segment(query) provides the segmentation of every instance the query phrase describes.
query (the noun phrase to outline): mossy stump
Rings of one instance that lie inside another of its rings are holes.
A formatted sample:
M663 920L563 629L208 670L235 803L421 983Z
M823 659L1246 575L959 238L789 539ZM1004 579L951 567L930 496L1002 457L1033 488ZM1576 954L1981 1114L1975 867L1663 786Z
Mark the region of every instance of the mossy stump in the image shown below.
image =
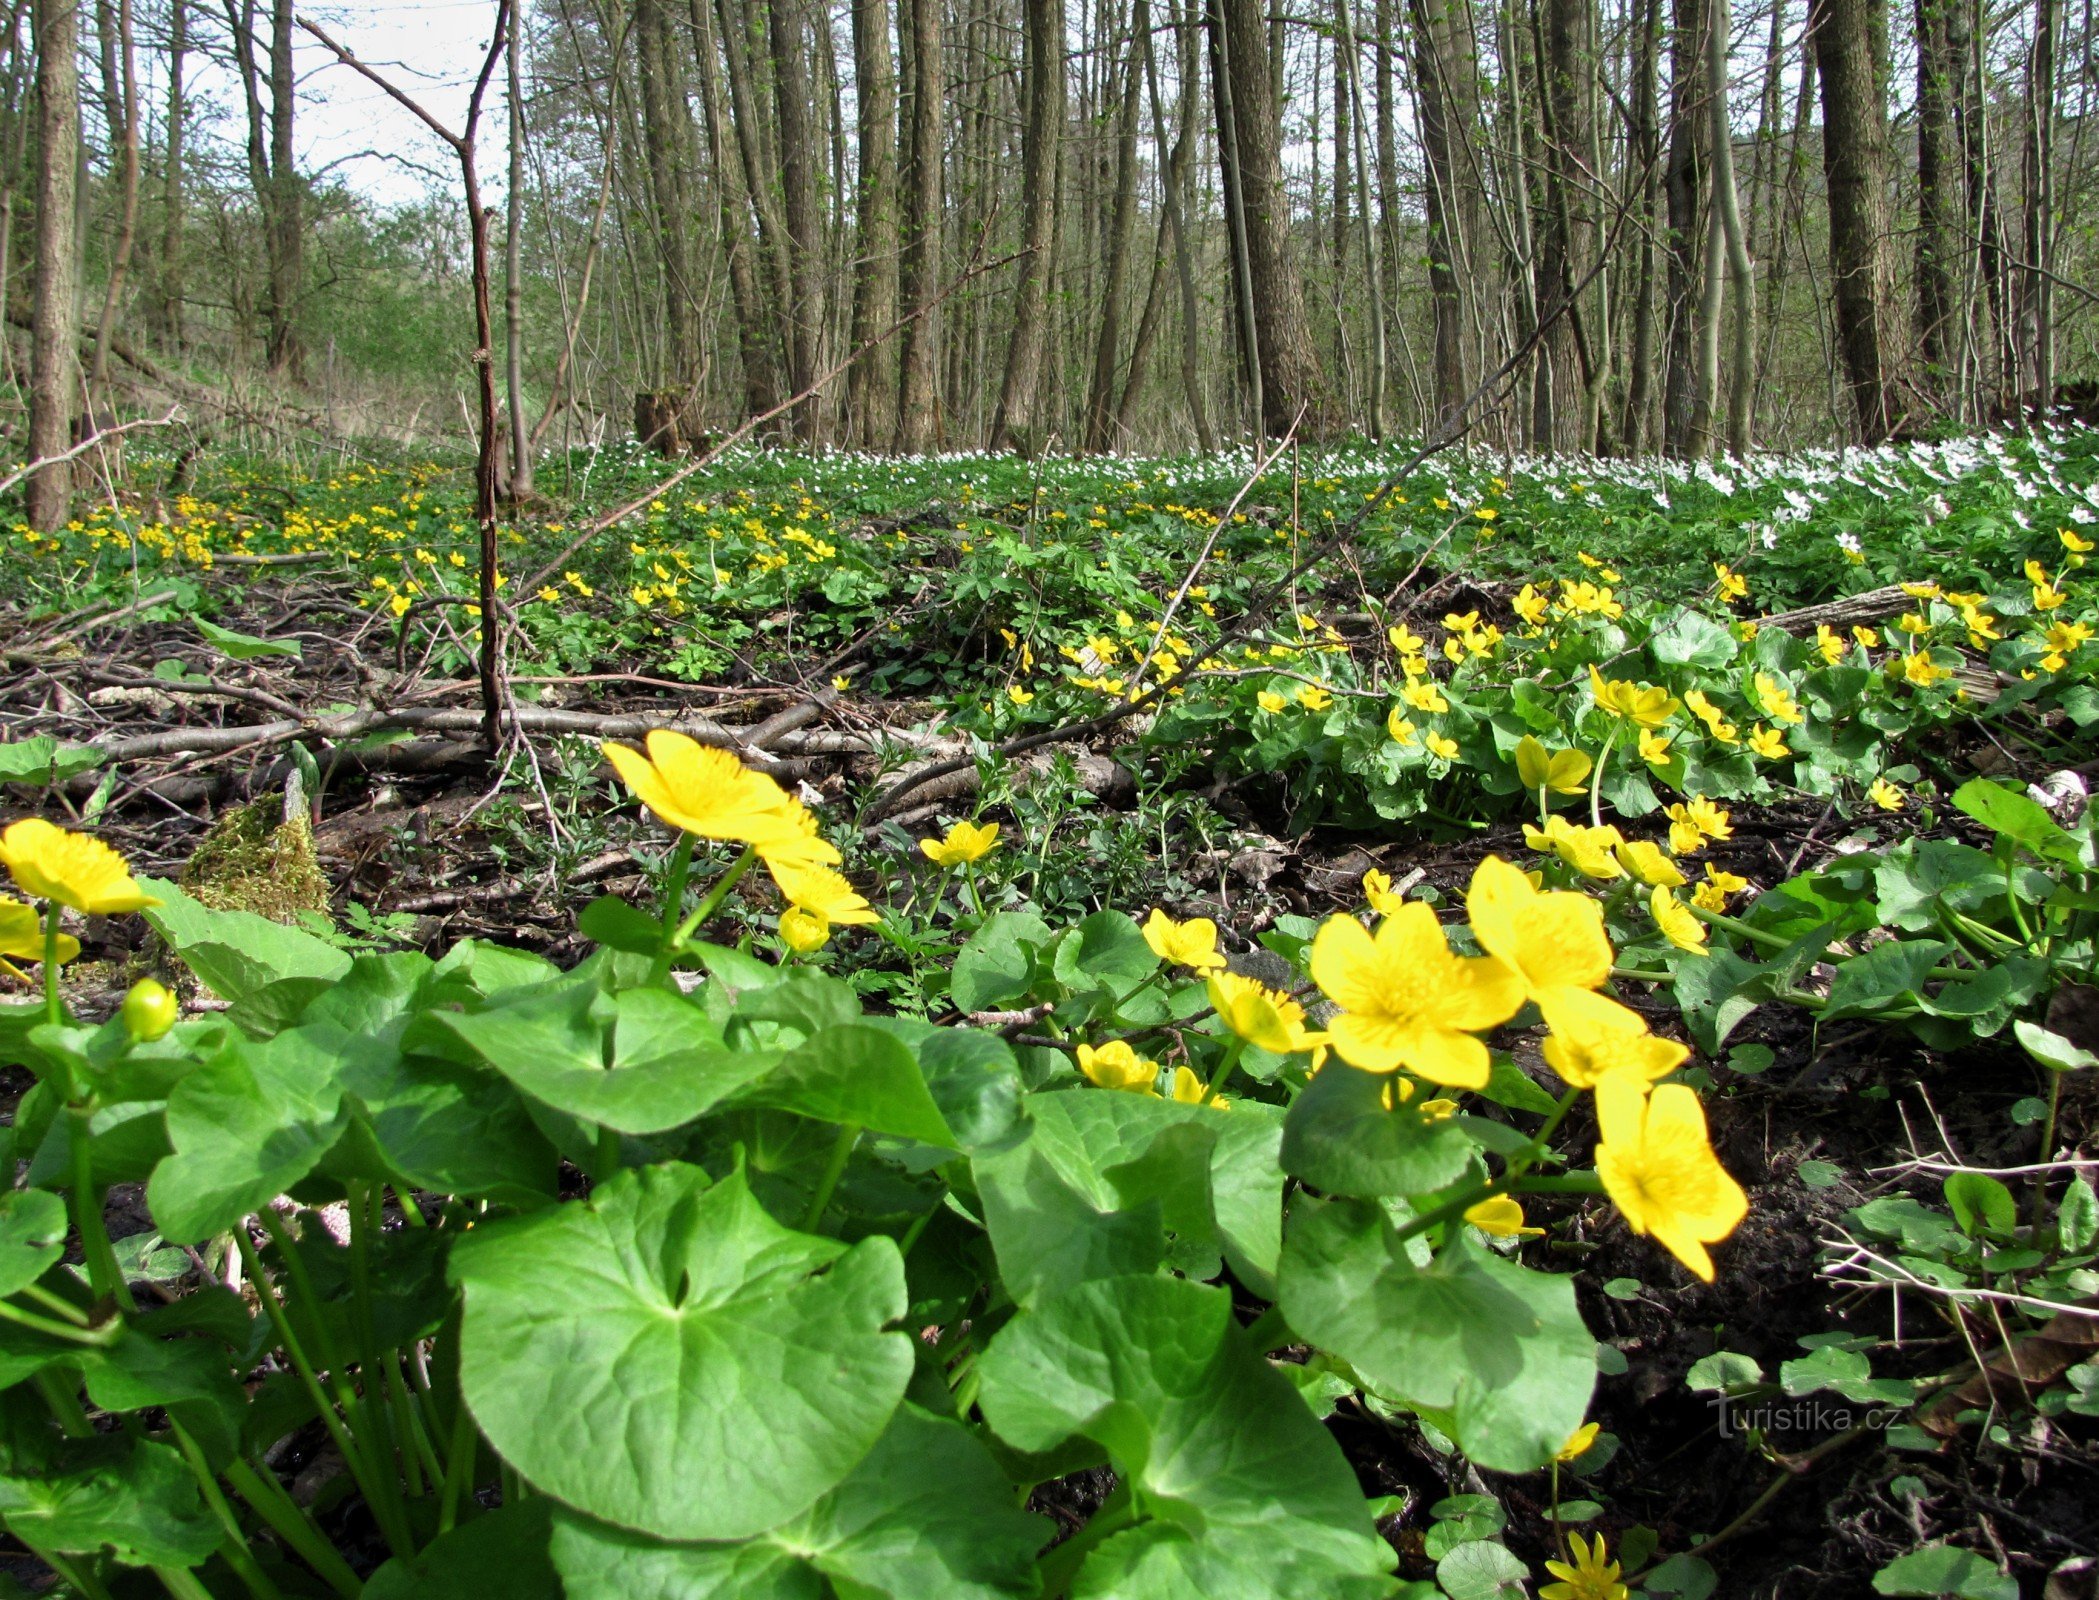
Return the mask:
M329 918L330 886L318 862L310 820L302 814L282 821L282 799L271 797L229 810L214 823L183 869L180 883L187 893L211 909L249 911L284 924L296 924L305 912Z

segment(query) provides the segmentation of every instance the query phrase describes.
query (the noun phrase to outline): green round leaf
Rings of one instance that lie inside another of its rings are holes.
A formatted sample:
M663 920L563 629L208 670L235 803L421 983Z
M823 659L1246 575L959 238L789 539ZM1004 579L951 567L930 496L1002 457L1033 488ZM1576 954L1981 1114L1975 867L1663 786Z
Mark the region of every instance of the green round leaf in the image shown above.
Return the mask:
M622 1172L588 1198L474 1234L454 1247L450 1271L465 1293L461 1385L474 1416L496 1449L538 1487L594 1517L631 1529L682 1540L747 1538L803 1510L854 1468L885 1429L914 1366L909 1336L882 1328L905 1311L903 1261L886 1236L847 1246L784 1229L762 1210L739 1171L711 1187L700 1168L672 1164Z
M69 1225L64 1201L51 1191L30 1189L0 1193L0 1295L14 1294L35 1281L62 1255Z

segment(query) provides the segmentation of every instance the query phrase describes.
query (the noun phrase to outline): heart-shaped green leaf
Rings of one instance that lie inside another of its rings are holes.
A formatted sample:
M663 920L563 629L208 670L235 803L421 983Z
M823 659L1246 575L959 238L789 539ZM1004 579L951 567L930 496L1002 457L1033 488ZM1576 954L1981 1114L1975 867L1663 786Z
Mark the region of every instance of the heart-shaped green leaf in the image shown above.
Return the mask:
M461 1380L469 1407L492 1444L531 1481L571 1506L623 1527L681 1540L746 1538L804 1510L856 1466L888 1424L913 1369L909 1337L882 1328L905 1311L903 1264L892 1240L876 1236L851 1247L785 1229L766 1215L739 1172L710 1187L700 1168L675 1164L624 1171L588 1198L473 1234L454 1247L450 1272L465 1293Z

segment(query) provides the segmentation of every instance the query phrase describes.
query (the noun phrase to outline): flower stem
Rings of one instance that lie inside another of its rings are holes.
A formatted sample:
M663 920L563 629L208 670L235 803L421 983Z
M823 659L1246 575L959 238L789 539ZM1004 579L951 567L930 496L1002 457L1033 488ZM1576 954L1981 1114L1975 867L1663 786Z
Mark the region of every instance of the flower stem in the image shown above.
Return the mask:
M802 1231L813 1233L817 1230L862 1130L860 1125L848 1123L841 1126L830 1157L802 1223Z
M46 907L42 972L46 1020L52 1026L61 1026L65 1020L59 990L59 950L61 907L56 901L49 901Z
M665 955L666 962L681 951L692 934L714 916L728 895L758 858L755 846L746 846L735 862L715 881L694 911L677 925L670 938Z
M103 1215L105 1193L94 1181L91 1147L91 1108L78 1104L67 1107L68 1131L72 1162L72 1184L75 1218L92 1287L97 1299L112 1298L125 1312L137 1309L108 1237Z
M1224 1086L1229 1080L1237 1066L1244 1049L1245 1041L1234 1033L1228 1044L1222 1061L1209 1086L1205 1091L1200 1104L1209 1105L1218 1099Z
M662 922L667 944L674 942L673 935L682 913L684 895L696 841L696 835L681 831L671 859L662 911Z
M272 1475L259 1471L238 1455L225 1469L226 1481L255 1512L285 1546L305 1561L344 1600L357 1600L363 1584L331 1544L320 1533Z
M1600 827L1600 785L1608 759L1619 733L1621 722L1614 717L1598 754L1591 777L1589 800L1592 827Z

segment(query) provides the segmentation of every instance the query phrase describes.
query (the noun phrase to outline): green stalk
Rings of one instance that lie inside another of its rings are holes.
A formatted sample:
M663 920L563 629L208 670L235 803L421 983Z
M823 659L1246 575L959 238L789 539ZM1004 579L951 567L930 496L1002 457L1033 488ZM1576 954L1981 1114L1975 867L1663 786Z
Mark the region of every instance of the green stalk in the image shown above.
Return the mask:
M1039 1561L1040 1591L1045 1600L1057 1600L1067 1593L1087 1557L1110 1536L1133 1524L1137 1519L1131 1481L1124 1476L1102 1507L1073 1535L1044 1554Z
M801 1231L812 1233L816 1232L862 1130L858 1124L843 1124L840 1129L831 1155L801 1226Z
M1244 1335L1257 1351L1265 1354L1293 1342L1295 1337L1278 1305L1271 1305L1251 1323L1246 1325Z
M378 1477L357 1440L353 1438L296 1335L244 1226L236 1228L233 1235L247 1272L270 1323L346 1465L367 1499L394 1553L406 1561L414 1554L415 1546L407 1527L398 1505L398 1485L392 1505L377 1490Z
M591 1176L593 1183L604 1183L620 1171L622 1164L622 1136L617 1130L600 1125L595 1142L595 1161Z
M697 836L681 831L672 855L662 912L662 925L668 945L678 924Z
M268 1472L258 1470L238 1456L224 1470L225 1479L286 1547L301 1558L344 1600L358 1600L363 1583L332 1545L319 1533L306 1514Z
M71 1322L63 1322L18 1308L5 1301L0 1301L0 1319L40 1334L85 1346L107 1346L121 1336L124 1326L121 1320L113 1319L97 1328L85 1329Z
M665 950L658 960L658 982L668 972L670 963L683 949L690 936L716 913L728 894L758 858L755 846L746 846L738 858L724 874L717 879L695 910L672 930Z
M439 1507L438 1532L440 1536L450 1531L456 1522L461 1493L469 1486L478 1449L478 1435L476 1426L462 1395L456 1411L448 1446Z
M1207 1106L1219 1097L1224 1086L1229 1080L1237 1066L1244 1049L1245 1041L1237 1035L1233 1034L1217 1071L1199 1103Z
M1753 926L1723 913L1710 911L1687 900L1682 903L1697 917L1706 923L1745 938L1767 949L1784 949L1793 942L1780 935Z
M84 1329L92 1326L92 1318L70 1302L39 1284L30 1283L18 1291L62 1319Z
M2050 1091L2039 1149L2039 1160L2044 1165L2051 1160L2064 1073L2049 1069ZM2038 1237L2045 1202L2047 1174L2043 1171L2035 1174L2030 1204L2030 1223L2034 1234Z
M105 1193L93 1180L91 1145L91 1107L76 1103L67 1107L75 1222L81 1236L83 1253L93 1291L98 1300L113 1298L125 1312L137 1309L113 1250L103 1218Z
M1601 827L1600 808L1600 784L1608 758L1614 746L1621 727L1621 719L1614 716L1605 739L1600 749L1592 772L1589 795L1591 823L1592 827Z
M111 1600L110 1592L91 1567L84 1562L76 1567L73 1558L42 1548L24 1539L25 1546L64 1580L88 1600Z
M60 1379L54 1368L36 1374L35 1382L63 1433L70 1438L90 1437L95 1431L74 1389Z
M42 972L46 1021L53 1026L61 1026L65 1020L59 990L59 949L61 906L55 901L47 902L45 921Z
M198 1484L202 1498L224 1531L219 1552L256 1600L282 1600L281 1593L257 1563L238 1518L225 1498L201 1450L189 1432L171 1415L169 1419L173 1437L186 1464Z
M352 1291L352 1320L363 1392L362 1402L372 1424L372 1442L378 1465L391 1477L398 1471L407 1471L413 1485L413 1473L393 1429L385 1395L372 1392L392 1359L392 1352L381 1353L371 1312L372 1294L370 1250L369 1186L362 1180L352 1180L348 1189ZM280 1239L280 1252L288 1255L291 1247Z
M975 880L974 862L965 862L962 868L967 894L975 914L980 921L985 917L982 902Z
M192 1570L185 1568L155 1565L152 1569L174 1600L213 1600L211 1593Z

